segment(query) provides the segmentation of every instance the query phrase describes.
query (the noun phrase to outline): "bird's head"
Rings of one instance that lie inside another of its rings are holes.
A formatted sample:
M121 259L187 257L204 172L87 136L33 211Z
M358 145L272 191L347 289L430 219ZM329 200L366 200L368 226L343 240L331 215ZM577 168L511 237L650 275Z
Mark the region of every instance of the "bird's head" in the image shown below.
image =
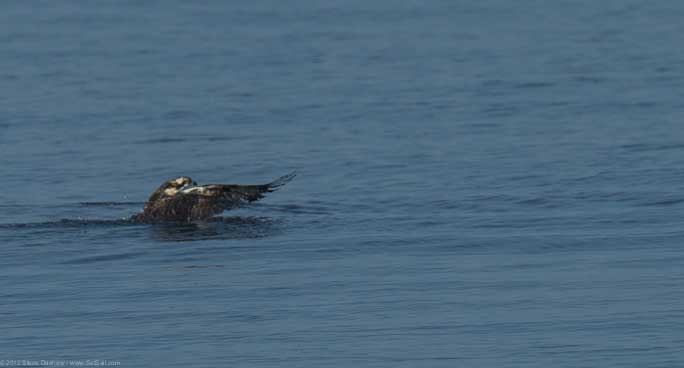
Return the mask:
M175 179L170 180L163 184L161 189L164 194L168 196L172 196L176 194L181 190L187 187L197 185L197 183L187 176L182 176Z
M148 200L147 205L148 205L164 198L174 196L184 189L188 187L196 186L198 184L189 177L185 176L182 176L177 178L167 181L160 185L151 195Z
M190 177L182 176L175 179L169 180L160 185L157 189L153 192L148 201L152 202L162 198L176 195L180 191L185 188L192 186L197 184Z

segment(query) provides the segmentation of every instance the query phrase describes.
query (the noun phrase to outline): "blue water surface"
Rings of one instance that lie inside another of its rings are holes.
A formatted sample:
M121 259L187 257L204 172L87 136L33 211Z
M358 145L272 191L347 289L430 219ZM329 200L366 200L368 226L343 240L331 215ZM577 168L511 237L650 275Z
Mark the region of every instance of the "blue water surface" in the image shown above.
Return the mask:
M1 3L0 27L0 362L53 360L117 362L124 367L684 367L684 260L682 216L684 209L684 47L684 3L676 1L335 1L11 1ZM202 183L263 183L296 169L296 180L252 207L226 212L221 222L177 226L133 224L125 219L139 211L150 193L164 180L185 174Z

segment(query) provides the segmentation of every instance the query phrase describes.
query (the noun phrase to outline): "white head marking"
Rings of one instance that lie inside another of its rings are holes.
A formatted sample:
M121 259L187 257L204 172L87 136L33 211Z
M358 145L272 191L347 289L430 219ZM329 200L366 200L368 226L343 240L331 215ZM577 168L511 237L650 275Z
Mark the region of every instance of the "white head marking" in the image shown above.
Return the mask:
M188 187L181 190L182 193L189 194L193 193L196 194L205 194L206 190L207 189L201 186L190 186L192 187Z
M169 196L173 196L173 195L177 194L178 190L174 188L168 188L164 190L164 194Z

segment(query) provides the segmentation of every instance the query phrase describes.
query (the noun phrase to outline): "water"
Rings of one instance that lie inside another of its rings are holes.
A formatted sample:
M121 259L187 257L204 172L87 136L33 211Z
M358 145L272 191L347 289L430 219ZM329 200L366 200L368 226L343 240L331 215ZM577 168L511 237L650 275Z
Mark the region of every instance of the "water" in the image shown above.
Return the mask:
M681 128L684 88L683 3L630 1L414 1L264 2L5 2L0 17L0 240L0 360L118 361L121 366L382 367L668 367L684 365L683 240L684 134ZM150 192L165 179L187 174L200 182L263 183L296 169L297 179L252 207L226 213L222 222L184 226L138 225L122 220L139 211Z

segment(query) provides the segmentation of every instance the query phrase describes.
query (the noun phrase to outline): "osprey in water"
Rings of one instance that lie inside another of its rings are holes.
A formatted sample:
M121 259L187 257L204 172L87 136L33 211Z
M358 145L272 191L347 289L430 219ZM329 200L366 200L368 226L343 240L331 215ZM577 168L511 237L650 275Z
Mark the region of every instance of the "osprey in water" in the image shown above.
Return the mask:
M293 179L297 174L293 173L283 176L268 184L256 185L218 184L199 185L189 177L183 176L165 182L154 191L147 202L142 213L133 216L133 220L141 222L189 222L206 220L228 209L237 207L263 198L264 193L271 192Z

